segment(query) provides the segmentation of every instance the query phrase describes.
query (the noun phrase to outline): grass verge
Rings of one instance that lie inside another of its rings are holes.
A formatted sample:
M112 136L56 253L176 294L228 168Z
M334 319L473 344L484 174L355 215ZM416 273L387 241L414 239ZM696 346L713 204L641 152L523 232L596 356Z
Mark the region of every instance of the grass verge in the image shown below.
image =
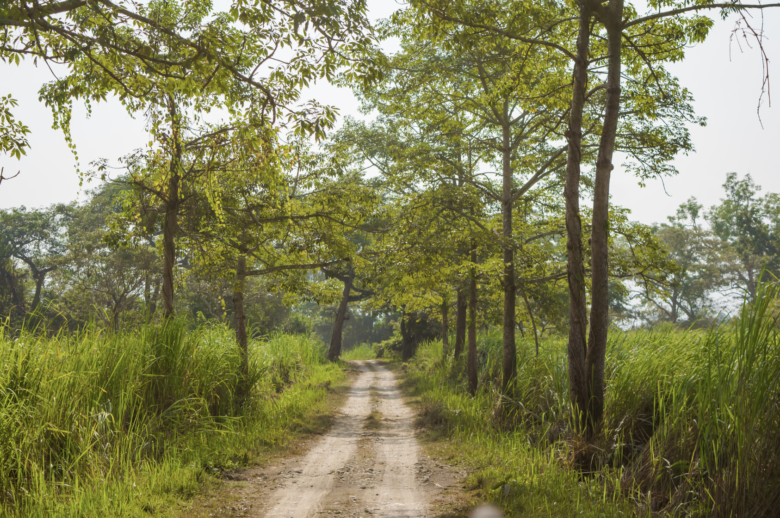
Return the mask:
M328 389L345 378L341 365L326 362L322 346L310 337L279 335L250 344L250 395L239 398L244 381L237 376L240 357L229 329L209 326L188 331L182 321L117 336L90 329L78 334L49 337L38 335L0 336L0 352L3 362L0 384L0 515L11 517L106 516L168 516L178 514L200 490L217 482L222 474L251 463L270 451L290 446L300 434L319 430L327 424Z
M660 513L673 516L775 516L780 502L780 449L780 358L777 289L765 284L754 301L745 305L738 316L708 331L611 331L607 354L605 418L599 436L587 443L571 428L565 338L554 338L544 341L537 357L532 340L518 340L518 379L511 399L500 395L501 334L494 332L480 334L478 346L480 389L473 398L466 390L463 359L443 358L439 341L423 345L406 368L405 389L419 402L421 419L430 447L441 448L446 457L461 458L473 471L467 483L479 500L497 503L512 516L648 516Z

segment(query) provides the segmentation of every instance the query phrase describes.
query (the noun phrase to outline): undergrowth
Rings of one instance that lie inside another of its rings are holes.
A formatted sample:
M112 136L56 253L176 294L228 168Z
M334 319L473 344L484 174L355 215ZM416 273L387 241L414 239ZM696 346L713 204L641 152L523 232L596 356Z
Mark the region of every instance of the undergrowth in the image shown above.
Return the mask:
M764 285L754 303L745 305L737 318L706 331L611 331L607 352L605 420L597 439L587 442L571 428L565 338L552 338L543 342L538 358L532 341L518 340L518 378L512 397L499 396L501 333L493 330L480 335L478 340L480 388L475 398L467 394L463 358L443 358L440 341L421 346L408 368L408 382L423 404L422 418L433 434L449 437L451 443L475 469L471 482L484 490L485 498L503 506L511 516L647 516L659 514L677 516L775 516L780 505L780 360L776 314L777 289Z
M375 359L377 356L375 349L371 344L362 343L342 353L340 357L341 359L346 361L367 360Z
M327 362L321 344L306 336L276 335L266 340L250 342L250 397L236 399L240 354L231 331L224 326L204 326L189 332L181 321L166 325L146 328L132 333L108 334L92 327L77 334L59 334L52 337L24 332L16 337L0 330L0 454L0 515L11 517L99 516L143 516L172 514L208 480L248 462L264 449L288 443L292 434L309 426L311 413L324 404L327 385L344 377L338 365Z

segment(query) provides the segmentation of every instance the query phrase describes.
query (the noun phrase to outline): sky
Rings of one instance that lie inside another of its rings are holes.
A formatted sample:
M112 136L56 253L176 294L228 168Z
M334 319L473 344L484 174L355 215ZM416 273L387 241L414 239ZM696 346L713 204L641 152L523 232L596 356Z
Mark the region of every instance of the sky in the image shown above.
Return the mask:
M612 176L611 190L613 203L631 209L633 218L644 223L662 222L692 195L708 208L723 197L722 185L728 173L749 174L767 192L780 192L780 97L771 108L765 98L759 117L756 112L762 81L762 59L754 43L751 49L743 42L740 48L731 37L736 17L723 21L718 19L705 42L688 50L684 61L669 65L669 69L693 95L696 114L707 118L708 126L690 128L696 152L674 159L680 175L660 181L652 180L643 188L617 164ZM87 185L80 187L74 158L59 130L53 130L51 112L37 99L39 87L54 77L45 65L36 67L29 61L18 67L0 63L0 95L12 94L20 104L13 114L31 128L29 154L20 161L3 156L0 160L6 176L20 171L21 175L0 185L0 208L19 206L35 207L84 199ZM72 131L82 170L87 170L91 161L106 157L113 161L143 145L147 141L143 120L131 118L116 100L94 105L90 118L82 105L74 108ZM357 102L349 90L321 83L307 90L302 97L338 107L341 115L360 117ZM770 60L770 80L775 79L780 70L771 64L780 61L780 8L764 12L765 48ZM370 15L375 19L387 16L400 5L392 0L369 0ZM750 23L757 27L763 22L757 13Z

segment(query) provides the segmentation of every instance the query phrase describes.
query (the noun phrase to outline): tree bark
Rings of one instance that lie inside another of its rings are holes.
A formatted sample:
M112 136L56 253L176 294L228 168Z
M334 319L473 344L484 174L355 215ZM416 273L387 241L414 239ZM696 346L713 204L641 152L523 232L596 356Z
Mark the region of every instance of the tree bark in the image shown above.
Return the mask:
M410 331L410 327L406 312L402 314L401 326L402 344L402 361L407 362L413 356L414 348L414 333ZM412 319L416 315L412 312Z
M590 332L586 358L589 381L588 419L587 423L589 437L595 433L602 419L604 406L604 368L609 321L608 286L609 188L620 107L621 56L623 0L610 0L609 9L611 20L606 20L608 40L608 61L606 106L596 168L594 191L592 223L592 274Z
M469 391L473 396L476 392L478 387L478 369L477 356L476 333L477 288L476 283L476 262L477 258L476 249L476 244L472 243L471 258L472 266L469 278L468 325L468 345L467 364L468 386Z
M151 316L149 312L149 308L151 297L151 286L149 273L147 272L145 276L144 283L144 305L146 316L145 320L147 325L149 325L151 320Z
M175 261L175 238L178 228L178 220L179 200L181 147L176 108L172 99L169 103L169 110L172 121L172 138L173 146L169 174L167 198L165 202L165 214L163 228L163 281L162 294L164 309L164 316L166 320L172 318L174 313L174 286L173 281Z
M467 298L462 287L457 289L456 312L456 331L454 351L454 358L458 359L463 352L466 338L467 316Z
M33 272L33 278L35 281L35 291L31 307L31 311L36 312L40 303L41 299L42 288L45 282L46 275L49 270L44 270L40 271L36 269Z
M115 333L119 333L120 327L120 308L121 302L115 302L112 315L112 326Z
M329 360L334 361L340 356L342 344L342 334L344 321L346 317L348 307L349 297L354 277L354 273L350 272L344 280L344 286L342 299L339 306L334 324L328 355Z
M236 273L236 277L233 289L233 299L236 333L236 340L241 352L241 361L239 371L244 380L248 380L249 372L248 340L244 302L244 297L246 274L246 255L240 254L237 260Z
M157 308L156 300L160 290L160 285L156 282L153 293L151 290L151 283L150 276L147 274L145 282L144 297L146 309L146 324L150 325Z
M446 295L443 297L441 310L442 312L442 339L443 359L446 359L449 349L449 336L448 307L448 301Z
M10 258L5 265L0 266L0 269L5 278L10 290L12 303L14 307L13 311L21 316L24 312L24 303L22 297L22 292L19 288L17 278L13 271L13 267Z
M569 338L568 345L568 362L570 397L578 429L582 430L586 421L588 390L586 362L586 339L587 325L584 260L582 241L582 233L579 204L579 193L582 129L582 119L586 94L591 12L585 0L580 0L579 31L577 41L577 59L574 64L573 77L573 89L569 125L566 134L568 141L566 174L564 194L566 208L565 219L567 234L567 279L569 288L570 308Z
M515 332L516 292L514 262L514 253L512 239L513 226L512 215L512 187L513 173L511 164L510 129L507 121L506 102L504 107L505 121L503 128L502 203L503 284L504 296L503 323L503 349L502 392L510 395L517 373ZM475 254L472 250L472 261Z

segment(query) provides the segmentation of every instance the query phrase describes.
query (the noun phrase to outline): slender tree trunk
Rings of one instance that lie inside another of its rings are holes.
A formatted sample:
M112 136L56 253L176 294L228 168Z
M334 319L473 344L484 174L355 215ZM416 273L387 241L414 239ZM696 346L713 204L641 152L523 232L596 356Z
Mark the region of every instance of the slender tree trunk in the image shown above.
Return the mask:
M244 298L246 275L246 255L240 254L237 260L236 271L236 277L233 289L233 298L236 332L236 340L241 352L241 362L239 371L244 380L248 379L249 373L248 340L244 302Z
M175 251L175 237L177 229L179 186L179 179L178 175L172 175L169 181L168 192L168 199L166 205L166 210L163 231L163 281L162 294L164 310L164 318L169 319L173 316L174 310L174 286L173 281L176 249Z
M586 309L585 275L579 200L582 129L582 118L586 95L589 46L589 37L591 14L585 0L580 0L579 31L577 41L577 59L574 63L572 100L569 125L566 134L568 141L566 175L564 191L566 209L565 220L567 232L567 277L570 299L570 312L568 354L568 363L570 396L578 428L583 429L586 419L588 396L586 357L587 316Z
M155 283L154 291L151 291L151 282L150 275L147 273L145 282L144 297L146 309L146 324L150 325L156 312L157 306L156 300L160 292L160 286L159 282Z
M476 244L472 243L471 258L472 266L469 278L468 325L468 344L467 365L468 385L469 391L472 395L476 393L478 386L478 367L477 356L476 333L477 326L476 322L477 300L476 271L476 262L477 258L476 249Z
M448 301L446 295L443 297L441 310L442 314L442 338L443 358L447 357L449 350L449 332L448 311L449 307Z
M342 299L339 306L334 324L328 357L331 361L335 361L341 354L343 326L347 313L349 297L352 286L354 276L351 272L344 281L344 286Z
M150 307L151 297L151 287L150 276L148 272L145 274L144 285L144 300L145 316L146 324L149 325L151 321Z
M454 351L454 357L455 359L459 358L463 351L466 339L467 315L467 298L462 287L459 287L457 291L456 310L456 331Z
M608 62L606 106L597 163L594 190L592 229L592 273L590 333L586 357L589 380L588 433L592 436L600 424L603 415L604 403L604 369L609 320L608 287L609 187L620 107L621 55L623 0L610 0L609 7L612 17L612 22L608 28Z
M406 312L404 312L402 316L401 327L402 341L403 339L402 348L402 361L405 362L409 361L413 357L415 343L414 340L414 332L410 330L410 327ZM411 318L415 318L415 314L411 313Z
M157 309L157 299L160 293L160 284L159 282L155 284L154 290L151 297L149 313L148 318L148 322L150 325L152 321Z
M162 294L164 309L164 316L166 320L171 318L174 313L174 271L176 250L175 245L175 238L178 228L178 219L179 203L181 147L176 108L172 99L169 103L169 110L172 121L172 136L173 146L169 174L167 198L165 205L166 210L163 227L163 281Z
M35 291L31 307L31 311L36 312L41 301L42 288L45 283L46 271L39 271L37 270L33 272L33 277L35 281Z
M120 308L121 302L115 302L113 310L112 319L112 325L114 332L118 334L120 330Z
M514 263L514 253L512 239L513 228L512 213L512 187L513 173L511 163L510 132L505 102L505 123L503 129L503 161L502 210L503 264L504 269L503 274L504 305L503 314L503 348L502 391L505 395L510 393L517 373L515 332L516 294Z

